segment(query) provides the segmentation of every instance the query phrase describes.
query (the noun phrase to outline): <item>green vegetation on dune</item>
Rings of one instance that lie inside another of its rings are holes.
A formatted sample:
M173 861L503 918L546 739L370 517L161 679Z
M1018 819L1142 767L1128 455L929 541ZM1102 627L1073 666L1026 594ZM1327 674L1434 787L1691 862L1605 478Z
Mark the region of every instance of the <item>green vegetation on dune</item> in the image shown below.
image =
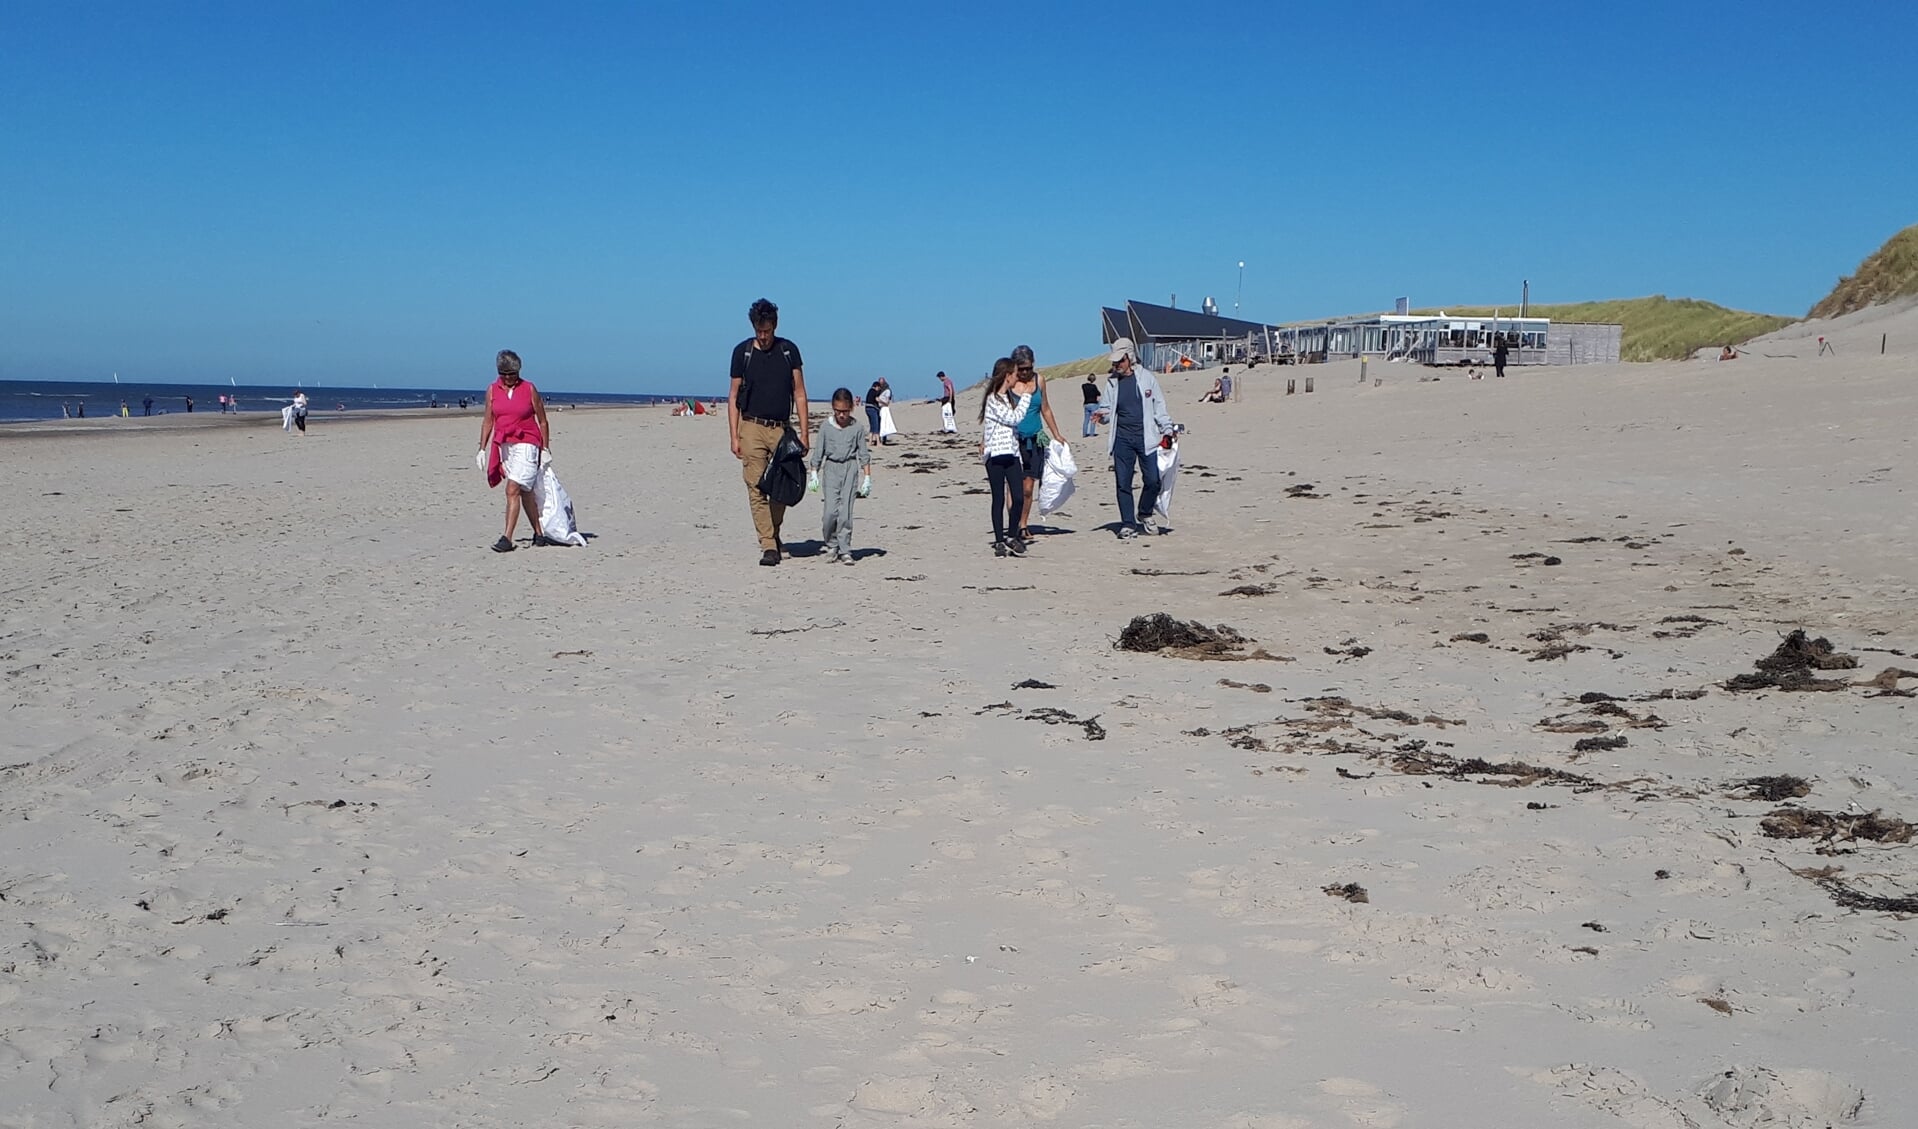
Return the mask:
M1701 348L1738 344L1793 323L1793 318L1734 310L1696 299L1673 299L1660 295L1643 298L1531 306L1531 316L1551 318L1554 322L1618 323L1622 325L1621 360L1642 361L1688 358ZM1480 317L1493 315L1492 307L1444 308L1452 316ZM1507 317L1516 315L1516 307L1500 307L1499 312Z
M1830 294L1812 307L1808 316L1814 318L1835 317L1898 298L1918 294L1918 224L1897 233L1861 264L1856 273L1841 278Z
M1109 360L1109 352L1101 352L1095 356L1051 365L1039 366L1038 373L1044 379L1051 380L1063 377L1081 377L1087 373L1104 375L1111 367Z

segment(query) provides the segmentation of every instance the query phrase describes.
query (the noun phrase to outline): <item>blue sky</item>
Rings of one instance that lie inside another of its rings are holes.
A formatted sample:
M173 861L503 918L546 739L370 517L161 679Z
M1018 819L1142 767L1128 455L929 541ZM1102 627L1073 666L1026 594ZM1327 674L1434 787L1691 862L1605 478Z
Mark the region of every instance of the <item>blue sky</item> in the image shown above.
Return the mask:
M1539 302L1662 293L1798 315L1885 238L1918 219L1918 80L1908 62L1918 4L1882 2L1810 12L1800 3L1232 5L564 4L65 4L0 0L0 378L363 383L458 388L484 384L496 348L517 348L532 379L557 390L702 391L719 387L752 298L771 296L808 361L809 385L860 384L884 374L911 391L941 368L969 381L1020 341L1049 362L1098 350L1098 307L1130 298L1232 307L1244 259L1243 315L1284 321L1387 307L1401 293L1419 304L1515 302L1524 278Z

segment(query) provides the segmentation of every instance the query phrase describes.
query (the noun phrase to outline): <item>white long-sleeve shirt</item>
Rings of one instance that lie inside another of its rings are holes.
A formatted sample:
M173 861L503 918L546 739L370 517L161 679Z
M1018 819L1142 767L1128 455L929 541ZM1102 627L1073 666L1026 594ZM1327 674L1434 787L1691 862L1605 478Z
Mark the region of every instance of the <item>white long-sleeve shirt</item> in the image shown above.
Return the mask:
M1013 395L1009 404L1004 394L987 397L983 425L984 456L989 459L999 455L1015 455L1019 453L1019 443L1016 428L1023 414L1020 397Z

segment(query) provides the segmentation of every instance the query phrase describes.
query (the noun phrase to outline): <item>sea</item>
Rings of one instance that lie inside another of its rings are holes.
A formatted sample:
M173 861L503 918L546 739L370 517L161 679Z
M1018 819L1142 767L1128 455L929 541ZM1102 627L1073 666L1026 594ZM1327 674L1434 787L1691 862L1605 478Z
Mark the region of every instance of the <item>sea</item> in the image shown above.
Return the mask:
M145 384L134 382L0 381L0 422L49 420L83 413L89 418L118 415L123 402L133 416L147 414L145 400L151 399L151 415L185 412L190 398L193 412L221 412L220 396L235 398L240 412L278 413L291 400L295 389L281 385L187 384ZM482 401L484 388L461 390L384 387L316 387L304 388L312 411L373 411L458 406L462 398L475 405ZM640 406L683 401L685 396L591 392L573 393L540 388L545 401L552 406Z

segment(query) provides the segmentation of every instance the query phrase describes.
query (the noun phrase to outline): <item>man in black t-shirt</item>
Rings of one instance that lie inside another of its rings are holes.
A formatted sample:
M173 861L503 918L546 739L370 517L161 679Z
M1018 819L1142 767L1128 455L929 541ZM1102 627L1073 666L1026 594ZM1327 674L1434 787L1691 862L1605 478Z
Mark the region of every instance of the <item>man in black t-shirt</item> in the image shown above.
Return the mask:
M728 413L732 455L740 459L754 525L761 545L761 565L778 565L783 547L779 534L786 507L771 503L757 487L797 409L797 435L802 446L809 442L809 421L801 355L795 343L777 336L778 306L762 297L749 307L749 319L756 334L737 345L732 354Z

